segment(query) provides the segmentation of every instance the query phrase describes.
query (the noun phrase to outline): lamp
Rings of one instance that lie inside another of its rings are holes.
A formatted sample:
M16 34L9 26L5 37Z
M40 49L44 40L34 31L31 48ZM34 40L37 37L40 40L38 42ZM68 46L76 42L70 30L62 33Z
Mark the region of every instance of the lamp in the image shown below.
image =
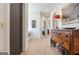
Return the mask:
M54 18L52 19L60 19L60 15L56 15L52 17Z

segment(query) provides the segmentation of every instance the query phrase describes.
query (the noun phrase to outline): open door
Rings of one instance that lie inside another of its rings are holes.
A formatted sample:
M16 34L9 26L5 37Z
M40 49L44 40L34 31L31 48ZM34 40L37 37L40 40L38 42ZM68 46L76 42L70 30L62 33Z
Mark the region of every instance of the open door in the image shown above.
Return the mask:
M22 51L22 10L23 4L21 3L11 3L10 6L10 54L12 55L16 55L21 53Z

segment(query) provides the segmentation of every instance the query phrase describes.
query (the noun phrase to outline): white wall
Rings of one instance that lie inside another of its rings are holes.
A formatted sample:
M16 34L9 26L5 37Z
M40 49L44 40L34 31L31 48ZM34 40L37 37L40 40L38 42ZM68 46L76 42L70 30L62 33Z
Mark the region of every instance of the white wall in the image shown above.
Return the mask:
M31 12L29 9L28 18L28 34L30 31L31 35L31 38L37 39L35 38L40 38L40 12ZM36 28L32 28L32 20L36 20Z
M10 36L9 38L10 29L9 31L10 23L9 24L10 18L9 20L10 16L9 18L10 13L8 12L10 12L9 8L9 4L4 3L6 4L0 3L0 52L7 52L9 55L9 40ZM3 23L3 26L1 26L1 23Z

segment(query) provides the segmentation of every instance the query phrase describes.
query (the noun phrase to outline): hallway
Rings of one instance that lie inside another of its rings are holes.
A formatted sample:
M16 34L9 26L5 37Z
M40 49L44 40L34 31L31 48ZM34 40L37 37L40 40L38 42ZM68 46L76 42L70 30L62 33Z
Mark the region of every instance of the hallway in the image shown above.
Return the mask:
M54 47L50 47L50 36L45 36L47 37L43 37L40 39L34 39L30 40L29 45L27 52L23 52L22 55L61 55L61 53L57 51L58 50Z

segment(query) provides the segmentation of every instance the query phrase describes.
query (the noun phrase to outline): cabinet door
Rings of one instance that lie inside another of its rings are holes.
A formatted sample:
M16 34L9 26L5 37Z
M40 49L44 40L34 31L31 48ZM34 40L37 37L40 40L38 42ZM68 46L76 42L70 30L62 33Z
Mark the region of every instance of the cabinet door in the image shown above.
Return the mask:
M22 4L18 3L11 3L10 6L10 54L14 55L19 54L22 52Z

